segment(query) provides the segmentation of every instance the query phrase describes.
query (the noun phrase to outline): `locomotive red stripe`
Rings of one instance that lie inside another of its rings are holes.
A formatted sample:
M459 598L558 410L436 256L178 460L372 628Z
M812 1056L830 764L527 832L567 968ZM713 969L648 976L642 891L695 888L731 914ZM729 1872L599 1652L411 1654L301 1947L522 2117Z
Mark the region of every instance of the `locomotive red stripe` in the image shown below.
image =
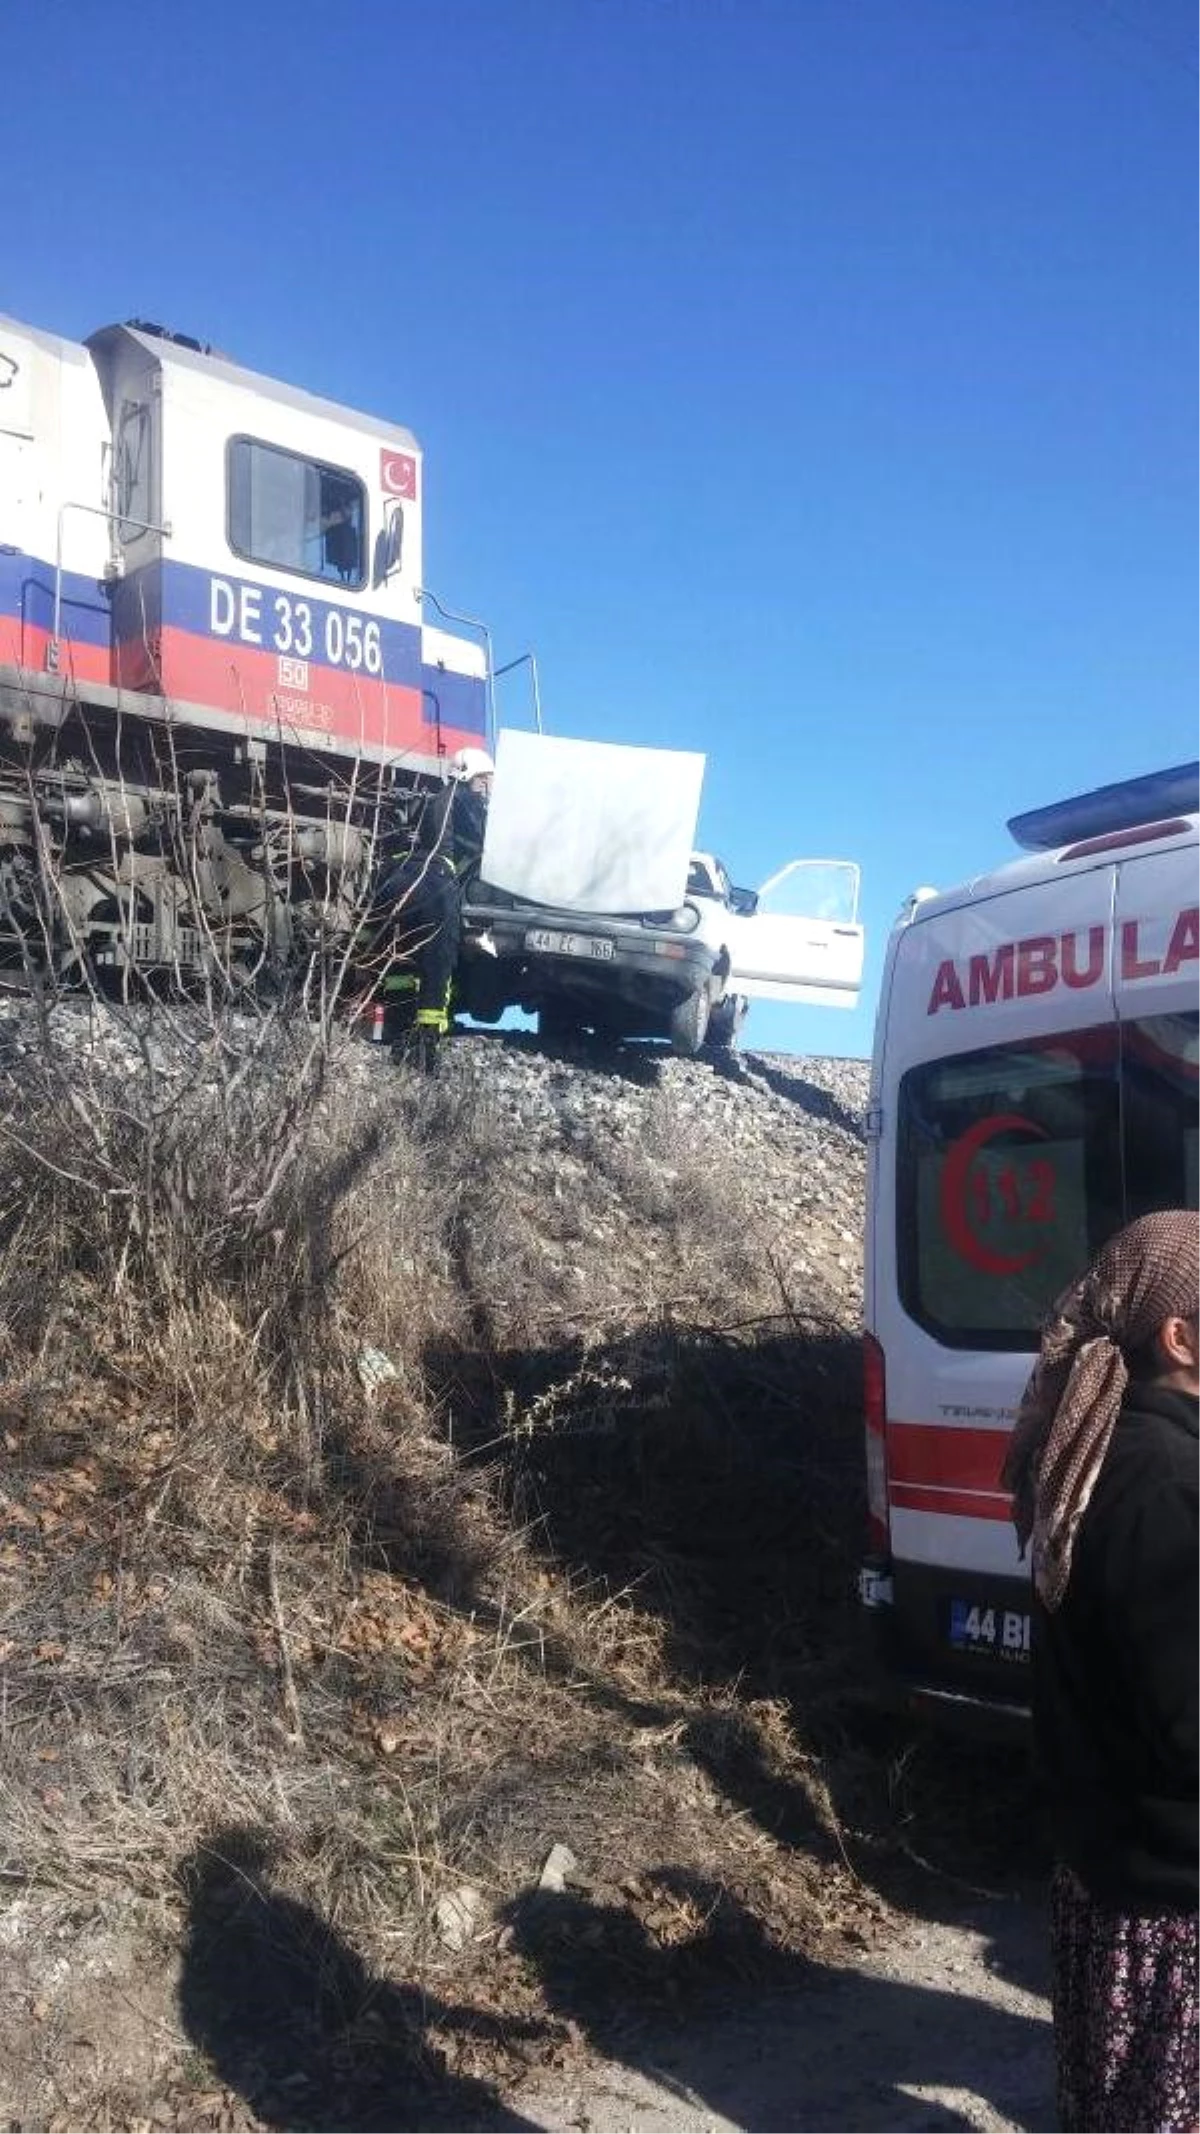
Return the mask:
M46 650L51 638L50 630L13 616L0 616L0 665L10 664L31 674L40 675L47 673ZM107 685L111 680L111 655L107 645L93 644L63 637L57 674L66 683L100 682Z
M65 686L92 682L162 695L190 706L241 716L274 738L328 736L328 744L344 754L365 747L395 755L448 756L461 746L479 744L477 733L426 716L422 690L322 665L310 669L311 695L280 687L278 655L168 628L158 638L110 649L63 635L58 672ZM0 618L0 663L45 675L49 630L12 616Z
M438 729L422 719L422 695L418 689L323 665L310 667L307 692L281 685L279 655L166 626L156 646L131 645L122 661L124 679L138 675L138 686L158 686L167 697L239 714L273 731L326 732L334 744L351 751L363 746L395 752L435 753ZM472 737L443 728L445 746L451 751ZM154 683L152 662L156 648L161 681ZM138 667L130 674L128 652L138 656Z

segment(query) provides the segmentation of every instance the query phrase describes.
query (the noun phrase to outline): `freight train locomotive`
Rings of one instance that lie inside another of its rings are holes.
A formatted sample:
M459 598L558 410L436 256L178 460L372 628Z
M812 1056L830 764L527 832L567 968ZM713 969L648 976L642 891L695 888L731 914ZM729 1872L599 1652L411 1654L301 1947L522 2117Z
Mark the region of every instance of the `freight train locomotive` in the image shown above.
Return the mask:
M489 739L491 679L488 648L425 620L440 605L422 588L422 454L411 433L242 369L200 344L140 323L105 328L80 345L0 317L0 965L28 960L31 942L57 970L197 972L215 957L235 973L350 923L365 888L378 821L438 777L458 747Z

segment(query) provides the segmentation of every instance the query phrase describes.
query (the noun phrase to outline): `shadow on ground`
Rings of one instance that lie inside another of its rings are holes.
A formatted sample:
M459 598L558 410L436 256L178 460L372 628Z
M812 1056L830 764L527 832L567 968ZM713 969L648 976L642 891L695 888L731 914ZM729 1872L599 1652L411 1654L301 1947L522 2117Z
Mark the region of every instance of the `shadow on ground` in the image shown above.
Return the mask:
M880 1894L924 1919L955 1922L989 1893L1029 1891L1047 1867L1042 1817L1026 1752L937 1738L878 1707L855 1585L865 1523L858 1342L836 1328L805 1329L783 1320L759 1328L700 1331L659 1324L602 1347L504 1351L485 1341L431 1348L424 1361L438 1410L452 1420L454 1457L415 1487L397 1443L375 1445L370 1470L330 1445L327 1487L356 1513L355 1542L363 1561L413 1580L477 1624L502 1629L468 1502L471 1490L499 1496L508 1518L579 1590L624 1594L662 1625L671 1696L660 1703L550 1631L529 1640L529 1664L630 1727L673 1727L681 1754L703 1769L720 1794L773 1838L821 1863L840 1861ZM757 1699L784 1714L793 1747L789 1758L751 1708ZM481 1814L502 1808L512 1775L496 1771L472 1801Z
M510 1948L540 1988L546 2021L519 2026L376 1978L316 1912L271 1888L267 1858L251 1831L229 1830L189 1857L181 1874L189 1906L179 2002L188 2037L217 2076L266 2128L305 2130L515 2129L596 2122L597 2099L621 2123L678 2134L706 2112L746 2129L941 2129L1044 2125L1052 2075L1048 2025L1027 2009L988 2005L947 1978L944 1953L927 1978L834 1968L777 1947L727 1889L669 1866L643 1878L644 1913L570 1892L531 1891L503 1914ZM492 2079L450 2070L434 2029L484 2066L489 2049L517 2035L574 2042L582 2056L554 2054L554 2066L524 2081L514 2110ZM1039 1992L1039 1963L1030 1963L1031 1922L1014 1911L1001 1917L993 1969ZM995 1909L966 1924L994 1929Z
M530 1647L530 1666L571 1681L575 1694L642 1727L685 1717L678 1745L743 1815L817 1865L840 1863L910 1916L871 1952L871 1971L836 1968L779 1948L729 1890L669 1865L658 1870L665 1919L648 1924L637 1897L605 1904L541 1892L512 1905L505 1920L555 2019L575 2025L591 2048L627 2069L684 2086L677 2134L699 2103L745 2127L952 2127L1044 2124L1047 2055L1043 2024L948 1981L935 1927L983 1932L998 1993L1044 1990L1041 1914L1027 1895L1045 1863L1032 1775L1024 1755L917 1733L871 1704L854 1585L863 1524L857 1343L837 1331L701 1334L661 1326L601 1351L514 1352L442 1346L425 1363L454 1426L455 1473L499 1496L545 1557L596 1590L625 1591L663 1623L674 1690L658 1709L551 1639ZM269 1889L262 1860L226 1842L189 1862L191 1916L182 2003L191 2036L269 2126L520 2126L544 2119L534 2088L529 2119L512 2118L491 2081L448 2066L430 2030L487 2043L498 2031L485 2015L373 1979L314 1913ZM377 1488L357 1545L371 1561L428 1584L446 1604L489 1620L466 1525L444 1527L445 1554L409 1526L399 1468L393 1513ZM799 1754L782 1764L756 1720L755 1699L786 1712ZM332 1463L328 1486L362 1496L364 1478ZM930 1927L930 1975L913 1977L911 1951ZM695 2019L715 1995L720 2022Z
M606 1344L503 1352L443 1344L425 1357L429 1380L454 1418L454 1442L460 1457L486 1463L512 1514L548 1558L634 1597L661 1616L671 1633L670 1660L695 1680L741 1680L758 1694L780 1694L803 1666L822 1665L858 1628L853 1582L865 1524L857 1341L835 1330L792 1331L780 1320L766 1330L685 1330L662 1324Z
M188 1911L179 1994L181 2017L192 2045L201 2051L224 2085L237 2092L264 2126L283 2129L519 2129L531 2123L508 2110L489 2081L452 2072L428 2033L434 2024L485 2049L513 2028L468 2007L446 2005L418 1991L375 1978L318 1913L271 1888L268 1857L253 1832L233 1828L190 1855L180 1873Z
M700 2112L719 2114L743 2129L953 2129L995 2125L1044 2127L1053 2089L1048 2023L1031 2013L987 2004L951 1985L832 1968L769 1946L759 1926L723 1889L665 1868L656 1876L664 1905L692 1930L676 1947L662 1946L630 1912L569 1894L534 1893L510 1909L516 1946L538 1974L549 2009L582 2033L592 2051L633 2074L634 2086L622 2090L619 2122L652 2130L693 2126ZM544 2117L547 2105L534 2088L532 2110ZM1032 1940L1027 1920L1018 1938Z
M862 1143L866 1138L865 1120L862 1111L847 1105L831 1092L814 1084L798 1063L794 1070L788 1067L780 1057L750 1053L743 1055L733 1055L724 1063L714 1062L719 1071L730 1073L735 1080L747 1074L766 1083L773 1093L817 1120L834 1124Z
M735 1694L718 1710L700 1694L684 1737L687 1751L726 1795L782 1842L828 1854L831 1837L814 1816L813 1791L777 1768L756 1725L739 1714L749 1698L777 1700L802 1748L815 1758L855 1869L890 1898L953 1919L965 1900L1037 1880L1047 1867L1043 1818L1026 1748L942 1738L884 1709L855 1588L865 1529L859 1343L839 1330L793 1328L785 1323L730 1335L657 1327L601 1350L510 1353L444 1348L426 1358L430 1376L452 1411L459 1456L486 1464L512 1515L548 1559L594 1589L626 1593L666 1626L666 1660L677 1681ZM512 1416L538 1418L531 1428L512 1428Z

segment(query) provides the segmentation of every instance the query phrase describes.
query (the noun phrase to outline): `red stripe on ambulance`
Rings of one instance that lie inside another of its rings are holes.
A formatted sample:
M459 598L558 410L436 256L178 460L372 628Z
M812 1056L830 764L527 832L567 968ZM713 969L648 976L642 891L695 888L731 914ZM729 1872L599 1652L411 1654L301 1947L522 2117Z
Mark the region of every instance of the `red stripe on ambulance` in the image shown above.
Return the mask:
M928 1423L888 1422L886 1435L889 1503L896 1509L1006 1521L1011 1517L1009 1494L1001 1487L1000 1472L1011 1439L1009 1430Z

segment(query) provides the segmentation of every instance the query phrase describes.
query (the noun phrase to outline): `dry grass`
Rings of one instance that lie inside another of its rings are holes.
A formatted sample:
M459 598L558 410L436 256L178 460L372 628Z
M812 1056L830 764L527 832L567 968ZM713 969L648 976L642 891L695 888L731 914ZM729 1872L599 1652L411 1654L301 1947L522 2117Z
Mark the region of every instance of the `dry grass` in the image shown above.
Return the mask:
M854 1651L848 1582L859 1522L854 1343L781 1298L767 1240L713 1172L711 1151L652 1107L641 1144L581 1151L590 1196L536 1191L494 1108L463 1084L363 1077L345 1037L275 1016L244 1021L147 1011L135 1030L137 1072L106 1066L52 1017L0 1064L0 1138L7 1184L0 1219L0 1877L5 1888L135 1921L182 1965L185 2015L208 1862L254 1856L235 1873L271 1916L315 1920L366 1980L416 1980L428 1997L449 1973L510 2025L544 2012L509 1921L555 1840L572 1846L605 1918L636 1918L646 1959L694 1943L700 1973L805 1946L873 1916L862 1841L878 1837L879 1790L847 1728ZM438 1933L438 1902L465 1883L480 1893L476 1940L453 1956ZM99 2074L73 2070L72 2123L104 2123ZM626 1226L620 1257L606 1243L615 1204ZM586 1279L573 1291L562 1273L568 1252Z

